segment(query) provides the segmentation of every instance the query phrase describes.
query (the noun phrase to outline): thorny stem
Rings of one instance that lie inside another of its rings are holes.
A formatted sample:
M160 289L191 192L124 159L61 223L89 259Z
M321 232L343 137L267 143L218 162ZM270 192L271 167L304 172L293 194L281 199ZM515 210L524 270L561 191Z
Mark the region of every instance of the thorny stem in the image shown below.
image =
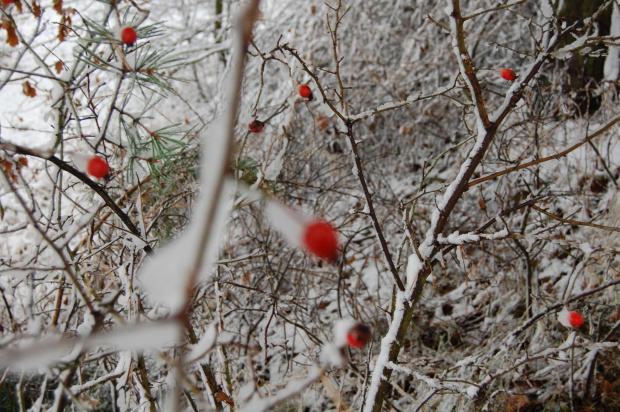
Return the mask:
M295 50L286 45L282 45L281 48L288 51L299 61L303 68L314 80L325 102L330 108L340 119L344 121L347 128L347 136L351 145L357 175L360 181L369 210L372 221L390 272L399 290L404 291L405 289L404 285L398 274L398 272L394 265L392 257L378 220L376 214L370 192L369 192L357 146L353 133L353 121L349 119L339 111L327 97L324 89L318 78L309 68L305 62L298 54Z
M311 76L315 82L323 98L324 103L328 105L335 115L336 114L344 123L349 120L338 110L327 96L324 88L319 80L317 75L313 73L307 65L305 61L300 57L296 50L290 47L286 44L280 46L282 49L287 51L300 62L305 72Z
M480 85L476 76L471 57L465 43L465 37L463 27L465 19L461 14L460 5L460 0L451 0L453 9L452 13L450 16L454 24L456 32L453 34L456 41L455 54L460 67L461 75L464 75L467 84L474 98L474 110L476 110L478 119L482 121L485 128L489 128L491 123L488 117L486 108Z
M462 166L458 176L452 183L447 191L449 194L448 198L443 200L439 210L439 216L434 218L423 246L429 248L421 252L426 258L430 258L440 251L441 247L436 244L437 237L445 228L451 213L463 194L468 190L468 182L485 155L498 130L499 126L521 98L523 88L528 81L532 79L558 43L560 35L556 35L548 47L538 58L515 91L511 92L506 96L507 101L495 120L491 122L487 114L481 88L465 44L465 38L459 0L447 0L454 10L451 14L452 24L452 34L455 40L455 54L459 64L460 70L474 98L474 109L479 123L477 141ZM390 331L395 338L387 336L383 339L388 339L389 345L387 361L396 363L402 342L408 329L415 308L421 296L427 278L431 272L432 267L426 259L424 264L417 273L413 274L416 278L412 293L402 297L403 311L397 323L390 326ZM379 379L378 388L369 395L365 409L380 412L389 387L389 380L392 372L386 362L378 362L373 373L373 382ZM383 348L381 357L385 356Z
M336 67L335 71L335 75L338 82L340 105L346 116L348 116L348 107L344 96L345 91L340 72L340 59L338 55L338 30L342 20L348 11L350 9L346 9L342 15L340 13L342 6L342 0L339 0L336 8L326 5L336 13L336 21L334 27L332 28L328 18L328 28L329 28L332 41L332 48Z
M347 134L351 147L355 165L356 173L362 187L369 211L369 215L371 218L384 255L386 259L390 272L399 290L404 291L405 287L398 274L398 272L394 265L392 257L378 220L376 214L373 203L364 174L361 161L353 133L352 124L348 120L347 125Z

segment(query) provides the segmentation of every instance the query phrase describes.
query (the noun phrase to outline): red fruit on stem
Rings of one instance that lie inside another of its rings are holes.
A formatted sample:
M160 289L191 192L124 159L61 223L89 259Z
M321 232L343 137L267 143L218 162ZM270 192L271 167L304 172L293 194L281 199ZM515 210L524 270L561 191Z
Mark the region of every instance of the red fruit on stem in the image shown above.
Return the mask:
M126 27L122 29L121 35L121 39L124 44L129 45L129 46L134 44L137 40L137 34L134 28L130 27Z
M509 81L513 81L515 80L517 76L515 72L512 69L504 68L505 69L501 69L500 74L502 78Z
M304 84L299 87L299 93L301 97L306 98L309 100L313 100L313 96L312 91L309 86L308 86Z
M337 259L339 252L339 244L337 231L332 225L324 221L315 221L306 226L304 235L303 236L303 246L309 251L320 258L330 261L334 261Z
M354 348L359 349L365 346L370 340L372 336L371 329L367 326L363 324L358 323L348 331L347 336L347 343L350 347Z
M567 309L563 309L558 315L558 321L564 326L568 328L578 328L584 323L584 319L579 313L572 311L568 311Z
M580 327L584 322L583 318L580 314L576 312L572 311L568 312L568 321L570 325L576 328Z
M106 160L98 156L94 156L88 161L87 168L87 172L92 176L98 179L104 178L109 172L109 166Z
M264 123L259 120L253 120L249 125L249 130L253 133L259 133L263 130L264 126Z

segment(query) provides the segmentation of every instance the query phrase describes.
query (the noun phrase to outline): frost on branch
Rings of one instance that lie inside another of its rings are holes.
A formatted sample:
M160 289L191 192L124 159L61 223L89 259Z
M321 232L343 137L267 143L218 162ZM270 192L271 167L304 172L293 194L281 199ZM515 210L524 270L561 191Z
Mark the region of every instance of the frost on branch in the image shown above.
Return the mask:
M396 2L299 1L265 2L241 23L243 36L234 39L235 17L249 1L176 3L87 1L48 5L24 1L1 8L0 34L12 40L0 52L0 320L3 405L10 410L500 410L522 410L543 405L551 409L613 409L617 394L619 319L617 308L620 211L617 94L614 75L617 61L617 3L606 1L585 13L571 2L478 1ZM604 72L593 78L586 70L594 59L607 60ZM93 155L105 160L109 168L87 166ZM121 35L126 27L135 28L135 38Z

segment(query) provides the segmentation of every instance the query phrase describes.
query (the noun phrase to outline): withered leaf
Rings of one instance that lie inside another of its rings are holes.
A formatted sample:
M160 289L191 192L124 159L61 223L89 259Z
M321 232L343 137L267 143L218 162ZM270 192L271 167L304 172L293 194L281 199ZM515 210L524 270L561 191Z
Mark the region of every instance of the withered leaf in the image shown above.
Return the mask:
M224 402L229 405L232 406L234 406L234 402L233 401L228 395L221 391L219 391L215 393L215 397L216 401L220 402Z
M69 33L72 22L70 17L68 15L64 15L61 20L59 26L58 39L62 42L66 39Z
M511 412L515 412L520 410L531 402L529 398L525 395L511 395L507 400L507 410Z
M36 91L31 85L29 82L30 81L25 81L22 85L22 90L25 95L32 98L36 96L37 95Z
M64 67L64 65L61 61L57 61L54 66L55 70L57 74L60 74Z
M36 0L33 0L32 7L32 12L35 17L40 17L42 13L42 10L40 6Z
M319 114L316 119L315 122L316 126L319 131L323 131L326 130L329 124L329 119Z
M6 20L2 22L2 26L7 32L7 39L6 43L8 43L11 47L15 47L19 44L19 40L14 26L12 25L10 21Z
M59 14L63 14L63 0L54 0L53 5L53 9Z
M5 160L4 160L0 162L0 164L4 170L4 173L10 178L13 183L17 183L17 177L13 170L13 163L9 161Z

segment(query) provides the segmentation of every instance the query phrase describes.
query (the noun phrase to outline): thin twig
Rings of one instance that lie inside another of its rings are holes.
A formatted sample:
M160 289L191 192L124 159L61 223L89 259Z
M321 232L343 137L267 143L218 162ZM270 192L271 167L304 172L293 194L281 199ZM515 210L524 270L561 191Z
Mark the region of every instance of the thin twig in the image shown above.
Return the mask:
M576 144L558 153L508 168L502 171L498 172L470 181L468 185L470 187L491 180L509 173L515 171L527 168L539 164L555 159L558 159L570 153L586 143L604 133L613 127L616 123L620 121L620 116L613 119L608 123L592 134Z
M570 225L586 226L595 228L609 231L620 232L620 228L602 225L588 222L578 221L571 219L566 219L559 216L551 213L535 205L529 206L538 211L551 218Z

